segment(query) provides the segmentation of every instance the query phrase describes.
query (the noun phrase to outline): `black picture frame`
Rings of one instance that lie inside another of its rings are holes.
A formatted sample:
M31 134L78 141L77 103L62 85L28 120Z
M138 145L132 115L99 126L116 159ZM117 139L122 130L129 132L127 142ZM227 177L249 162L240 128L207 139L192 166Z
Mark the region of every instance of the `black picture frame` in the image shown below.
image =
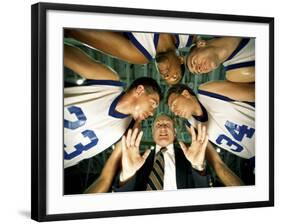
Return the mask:
M38 221L48 221L108 217L125 216L170 213L186 212L227 209L263 207L274 206L274 18L233 15L188 12L178 11L170 11L143 9L110 7L95 6L66 4L44 3L38 3L32 6L32 16L31 20L32 28L32 46L31 51L32 67L32 112L31 116L32 124L32 152L31 159L32 163L31 170L32 177L31 188L32 195L31 206L31 218ZM47 202L46 195L47 190L46 175L47 177L46 165L47 125L48 127L46 96L47 91L46 76L46 37L47 39L46 28L47 25L46 16L48 10L90 13L120 14L127 15L150 16L156 17L179 18L202 19L220 21L247 22L266 24L269 26L269 59L268 57L269 69L268 74L270 75L269 84L269 118L268 122L269 128L269 176L269 200L263 201L236 203L211 204L205 205L168 207L158 208L145 208L126 210L102 211L85 212L81 213L53 214L47 214L46 209Z

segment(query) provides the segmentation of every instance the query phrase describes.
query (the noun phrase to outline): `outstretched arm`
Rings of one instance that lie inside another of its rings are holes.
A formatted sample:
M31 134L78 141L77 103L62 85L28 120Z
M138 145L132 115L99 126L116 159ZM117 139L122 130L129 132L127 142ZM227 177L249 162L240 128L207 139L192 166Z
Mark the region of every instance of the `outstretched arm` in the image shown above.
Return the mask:
M78 74L87 79L98 80L119 80L119 76L112 69L89 57L88 55L78 48L65 45L64 46L64 65L74 71Z
M251 83L237 83L226 81L212 81L203 84L199 86L199 89L218 94L228 97L234 100L241 101L255 102L255 84Z
M115 148L105 164L101 173L101 174L95 182L86 189L84 193L104 193L109 191L112 185L113 180L117 174L117 172L119 169L121 162L121 142L120 140L117 144L116 142Z
M70 37L80 41L96 49L113 56L121 59L130 63L137 64L145 64L149 62L143 54L124 36L122 32L118 32L104 31L97 30L75 29L65 29L65 37Z
M84 193L101 193L108 192L110 189L112 185L113 181L117 174L117 171L119 171L121 166L122 147L122 143L121 140L115 144L115 148L110 156L106 162L100 175L96 181L86 189ZM133 130L137 129L136 132L137 133L139 129L140 131L140 122L136 121L133 127Z
M244 185L243 181L234 173L230 170L230 169L222 160L219 155L210 142L209 142L207 147L206 154L206 159L208 162L213 168L215 172L221 181L225 186L239 186Z
M227 71L226 74L226 78L228 81L242 83L248 83L255 82L255 67L253 66L250 67L240 68Z

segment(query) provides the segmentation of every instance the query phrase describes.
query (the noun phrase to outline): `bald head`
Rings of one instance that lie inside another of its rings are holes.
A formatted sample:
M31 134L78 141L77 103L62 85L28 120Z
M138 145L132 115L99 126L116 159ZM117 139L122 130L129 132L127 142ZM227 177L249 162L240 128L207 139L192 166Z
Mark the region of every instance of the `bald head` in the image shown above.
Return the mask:
M153 124L152 130L153 138L156 144L162 147L165 147L169 145L170 144L172 144L175 138L175 132L174 123L171 117L166 114L162 114L158 116L157 116Z

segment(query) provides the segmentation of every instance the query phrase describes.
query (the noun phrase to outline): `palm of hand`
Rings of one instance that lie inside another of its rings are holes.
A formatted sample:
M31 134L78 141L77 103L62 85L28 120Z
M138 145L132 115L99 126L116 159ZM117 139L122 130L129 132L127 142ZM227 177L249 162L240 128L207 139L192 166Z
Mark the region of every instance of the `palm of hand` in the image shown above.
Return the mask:
M144 164L144 160L140 154L139 152L139 148L135 146L131 146L126 149L122 156L122 167L123 171L129 174L134 175L135 172Z
M192 143L190 147L188 147L182 142L180 142L180 145L187 160L189 160L192 165L201 166L204 162L205 158L205 154L207 146L208 141L208 137L206 133L206 127L204 126L202 127L200 123L198 126L198 134L197 136L193 127L190 128L190 130L192 139Z
M129 130L127 136L123 136L122 139L122 180L126 180L133 176L136 172L144 163L150 152L149 150L145 150L147 151L142 155L140 155L139 151L139 147L143 132L138 133L138 129L136 128L132 133L132 130Z
M189 148L185 147L184 152L185 157L191 162L191 164L195 165L199 165L203 164L205 157L205 150L202 143L199 141L194 141L196 142L192 142L191 146Z

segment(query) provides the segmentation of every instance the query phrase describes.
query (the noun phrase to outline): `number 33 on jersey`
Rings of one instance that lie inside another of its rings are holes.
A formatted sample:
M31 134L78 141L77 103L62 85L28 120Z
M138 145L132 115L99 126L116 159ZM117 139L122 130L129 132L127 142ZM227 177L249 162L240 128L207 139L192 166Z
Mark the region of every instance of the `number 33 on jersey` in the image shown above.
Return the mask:
M132 118L126 115L118 113L115 110L116 105L123 92L123 89L119 82L109 83L106 81L99 80L99 82L89 86L85 86L65 88L64 109L64 168L66 168L77 164L84 159L90 158L107 149L119 140L122 136L131 122Z

